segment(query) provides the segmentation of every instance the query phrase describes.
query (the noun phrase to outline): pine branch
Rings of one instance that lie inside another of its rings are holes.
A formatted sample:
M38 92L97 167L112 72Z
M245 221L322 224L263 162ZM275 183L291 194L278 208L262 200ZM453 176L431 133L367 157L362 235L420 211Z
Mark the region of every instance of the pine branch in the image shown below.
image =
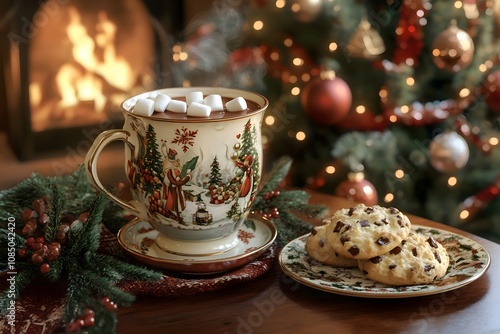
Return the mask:
M310 231L311 225L297 216L297 214L302 214L312 218L320 218L326 211L326 207L322 205L312 205L308 203L310 196L307 192L300 190L281 190L278 195L277 190L291 167L292 161L289 157L284 157L278 161L269 174L268 180L264 181L263 186L256 196L252 206L252 210L265 216L267 212L274 212L274 218L271 213L271 218L274 222L278 230L278 245L283 246L291 240Z
M288 173L292 164L292 159L289 157L281 157L275 164L269 173L269 176L267 180L262 180L261 183L263 185L259 191L256 196L260 194L264 194L278 188L281 183Z

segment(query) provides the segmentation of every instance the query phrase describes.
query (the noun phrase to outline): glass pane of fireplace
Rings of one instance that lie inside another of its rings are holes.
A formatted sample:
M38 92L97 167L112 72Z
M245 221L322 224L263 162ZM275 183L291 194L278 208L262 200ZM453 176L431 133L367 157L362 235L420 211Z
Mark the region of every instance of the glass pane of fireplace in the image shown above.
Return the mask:
M119 105L127 96L150 89L154 82L154 35L149 15L141 0L105 0L95 1L73 0L69 2L48 1L44 3L33 17L33 23L38 28L31 41L29 59L29 93L31 112L31 128L35 132L59 128L68 128L86 126L98 123L110 118L120 117Z

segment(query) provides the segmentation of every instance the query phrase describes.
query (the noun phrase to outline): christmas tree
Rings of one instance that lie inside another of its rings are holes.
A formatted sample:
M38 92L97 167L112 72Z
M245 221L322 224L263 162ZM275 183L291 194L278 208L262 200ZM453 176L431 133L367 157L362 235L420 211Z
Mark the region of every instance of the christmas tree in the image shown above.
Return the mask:
M222 175L220 172L220 165L218 161L217 156L215 156L211 165L211 170L209 178L208 186L216 187L220 185L222 181Z
M174 74L179 83L230 86L259 91L271 101L263 123L263 139L268 167L279 157L287 155L293 158L290 181L295 186L354 197L357 201L374 202L465 229L500 241L500 148L500 73L499 69L500 1L484 0L385 0L255 0L250 3L239 1L218 1L212 11L189 26L187 32L190 39L174 47ZM182 52L188 55L187 61L177 55Z
M156 134L153 127L149 125L147 130L146 137L147 144L146 145L146 153L144 157L142 169L141 174L144 178L144 191L149 194L153 194L155 190L159 191L161 188L161 182L160 178L162 173L162 156L158 148L158 145L156 141Z

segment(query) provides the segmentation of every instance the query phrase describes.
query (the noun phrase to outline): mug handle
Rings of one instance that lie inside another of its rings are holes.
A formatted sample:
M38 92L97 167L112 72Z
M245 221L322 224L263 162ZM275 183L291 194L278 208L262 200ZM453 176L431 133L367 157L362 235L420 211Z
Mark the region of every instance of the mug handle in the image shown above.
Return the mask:
M85 166L88 178L96 189L101 191L113 201L125 209L131 211L134 215L139 216L141 215L139 209L134 206L129 202L123 200L114 195L103 186L97 174L97 161L103 149L112 142L117 141L122 141L128 145L131 150L133 156L135 148L134 145L127 140L130 135L127 131L120 129L108 130L103 132L96 137L85 158Z

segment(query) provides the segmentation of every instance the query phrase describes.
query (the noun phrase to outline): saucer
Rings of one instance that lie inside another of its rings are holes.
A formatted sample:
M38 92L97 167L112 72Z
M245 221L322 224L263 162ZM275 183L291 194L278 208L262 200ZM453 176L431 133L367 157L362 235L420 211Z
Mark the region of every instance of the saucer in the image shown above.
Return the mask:
M273 223L257 215L250 215L237 232L238 241L237 245L230 250L226 252L218 254L205 256L186 256L169 253L160 249L155 241L158 233L148 222L142 221L136 218L132 220L120 229L117 236L119 244L127 253L139 261L151 266L163 269L187 273L204 274L223 272L246 264L252 261L261 255L271 246L277 235L277 231Z

